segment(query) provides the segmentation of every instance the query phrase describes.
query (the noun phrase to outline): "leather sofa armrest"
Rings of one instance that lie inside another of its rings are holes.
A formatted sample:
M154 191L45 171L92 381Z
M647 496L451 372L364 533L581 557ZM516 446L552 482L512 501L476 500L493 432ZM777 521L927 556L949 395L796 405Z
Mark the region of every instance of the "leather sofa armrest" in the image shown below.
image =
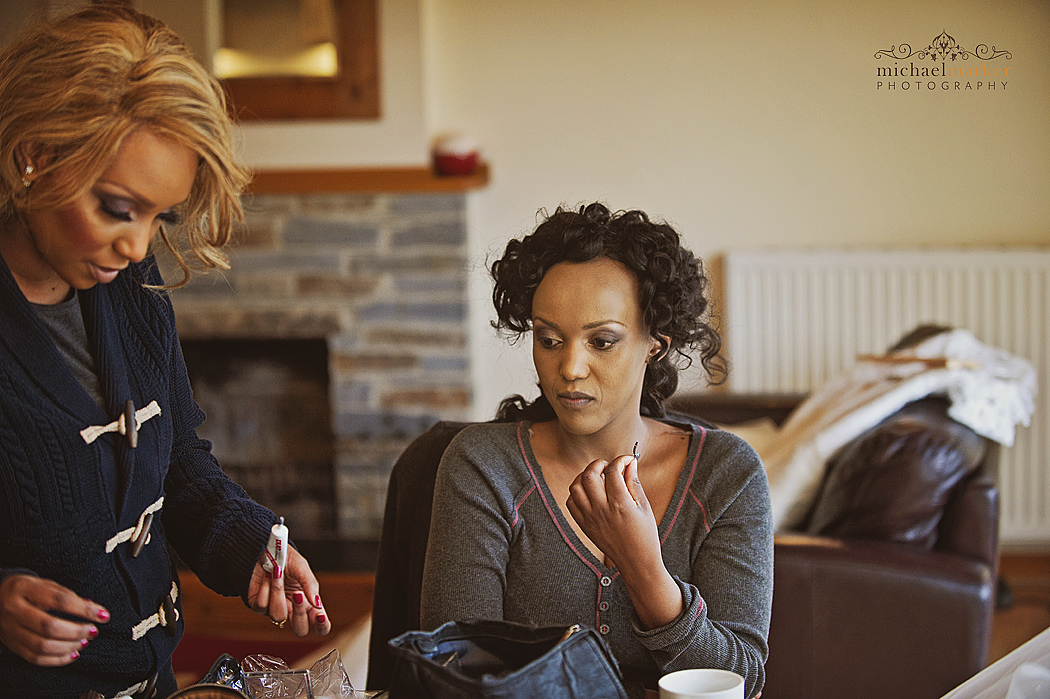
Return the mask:
M807 395L803 393L735 393L709 391L698 393L688 393L676 394L669 399L666 407L670 410L682 412L719 425L733 425L761 418L768 418L778 425L782 424L794 409L800 405Z
M938 530L936 550L970 557L983 562L997 571L1000 511L1000 496L996 481L1000 448L998 444L989 441L986 456L980 468L962 484L946 506Z
M882 542L836 539L804 535L784 534L776 536L774 559L774 591L765 692L772 697L851 697L939 697L985 666L995 589L993 570L978 560Z
M946 508L969 477L979 470L987 454L987 440L948 416L949 404L946 398L931 396L908 404L838 450L829 460L821 491L812 508L805 529L806 533L839 538L857 538L900 543L927 549L932 548L945 528L939 526Z

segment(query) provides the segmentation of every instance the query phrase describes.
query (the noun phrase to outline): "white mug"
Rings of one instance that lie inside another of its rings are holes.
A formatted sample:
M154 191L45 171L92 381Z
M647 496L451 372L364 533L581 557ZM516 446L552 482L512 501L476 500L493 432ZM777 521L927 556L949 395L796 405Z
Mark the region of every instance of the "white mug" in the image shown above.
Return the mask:
M660 699L744 699L744 679L739 675L727 670L703 668L705 669L690 669L675 671L661 677L658 684Z

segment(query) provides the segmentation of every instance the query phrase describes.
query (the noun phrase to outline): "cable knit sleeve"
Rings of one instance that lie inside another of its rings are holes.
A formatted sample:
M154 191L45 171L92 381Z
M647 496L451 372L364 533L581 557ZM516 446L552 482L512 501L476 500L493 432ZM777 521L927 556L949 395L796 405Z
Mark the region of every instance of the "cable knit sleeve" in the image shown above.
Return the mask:
M222 594L246 596L253 567L265 548L270 528L278 519L270 510L253 501L243 489L224 474L212 453L210 443L197 436L196 429L203 420L203 413L192 399L181 352L176 342L172 360L172 396L174 439L165 489L164 519L168 538L179 555L207 586Z
M223 473L211 450L211 443L198 437L196 431L206 417L194 400L175 326L174 312L169 298L164 295L156 297L170 331L167 357L173 438L169 467L165 483L165 500L163 518L168 539L181 558L209 588L228 596L246 596L251 573L266 544L270 527L278 520L271 511L251 499L243 489ZM154 271L148 281L152 284L162 284L159 274Z

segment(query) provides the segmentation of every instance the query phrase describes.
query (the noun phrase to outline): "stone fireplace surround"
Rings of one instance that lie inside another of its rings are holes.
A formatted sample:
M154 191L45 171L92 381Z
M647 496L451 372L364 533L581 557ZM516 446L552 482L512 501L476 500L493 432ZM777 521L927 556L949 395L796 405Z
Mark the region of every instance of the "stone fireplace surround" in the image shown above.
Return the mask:
M189 286L172 293L181 339L208 362L208 340L270 340L320 339L326 347L334 519L331 531L293 538L302 549L346 550L346 542L366 543L373 550L381 528L387 481L394 461L412 439L440 419L467 419L471 400L467 340L467 242L464 191L420 193L258 193L246 198L246 219L230 252L231 270L196 276ZM224 445L238 444L229 430L244 432L246 425L228 420L204 424L201 434L214 442L221 462ZM310 503L301 500L293 514L301 516ZM265 367L254 381L268 382Z

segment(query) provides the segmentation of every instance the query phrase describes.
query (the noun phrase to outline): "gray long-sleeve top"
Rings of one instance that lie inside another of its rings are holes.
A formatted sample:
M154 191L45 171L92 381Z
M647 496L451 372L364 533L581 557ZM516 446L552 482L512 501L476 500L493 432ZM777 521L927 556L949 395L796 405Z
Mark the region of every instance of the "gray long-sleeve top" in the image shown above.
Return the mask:
M751 697L763 686L772 595L773 543L768 487L762 464L750 446L730 433L685 425L692 432L688 454L670 504L659 526L664 564L681 588L685 611L666 627L643 631L617 568L606 568L578 538L549 490L529 442L529 422L472 425L457 435L444 454L438 470L422 589L421 622L428 630L450 620L501 619L538 625L587 624L600 632L621 665L629 694L641 697L664 673L685 668L710 667L732 670L745 678L746 696Z

